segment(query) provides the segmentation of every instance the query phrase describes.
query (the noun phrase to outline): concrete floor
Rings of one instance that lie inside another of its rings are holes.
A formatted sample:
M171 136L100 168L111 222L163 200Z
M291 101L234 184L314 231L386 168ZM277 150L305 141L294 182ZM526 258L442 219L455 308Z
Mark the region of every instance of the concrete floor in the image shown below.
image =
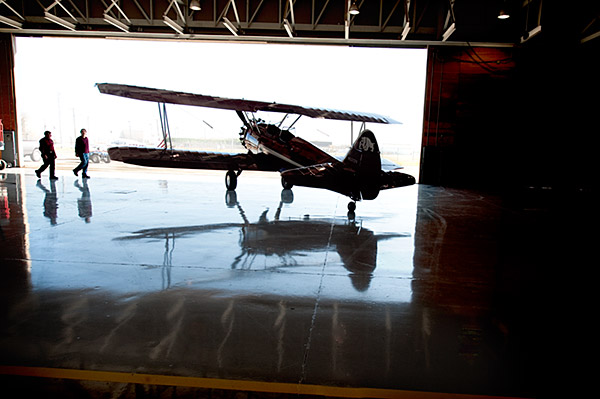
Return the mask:
M89 182L76 178L69 170L58 170L59 181L37 180L31 168L8 170L0 174L0 262L2 266L0 364L3 384L62 396L162 397L166 396L225 397L231 393L244 397L313 396L415 397L417 391L432 397L467 395L534 397L538 390L534 375L538 360L534 354L533 283L541 243L530 239L545 228L546 210L470 191L417 185L382 192L377 200L358 203L355 220L347 219L347 199L329 191L304 188L282 191L277 174L243 172L236 193L225 193L224 173L161 171L140 168L93 171Z

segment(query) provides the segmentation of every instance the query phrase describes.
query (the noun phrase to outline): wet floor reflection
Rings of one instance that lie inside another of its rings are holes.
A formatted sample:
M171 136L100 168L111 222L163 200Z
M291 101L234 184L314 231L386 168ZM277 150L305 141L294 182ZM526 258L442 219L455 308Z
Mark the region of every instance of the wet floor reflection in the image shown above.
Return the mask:
M27 232L28 228L26 222L27 216L24 210L25 196L23 189L22 175L8 173L0 173L0 270L2 274L0 281L0 325L5 325L5 317L9 314L6 310L13 303L27 297L31 289L29 245Z
M316 218L306 215L301 218L282 218L282 205L294 203L292 190L282 190L281 199L272 219L269 219L269 209L264 210L256 222L249 221L242 205L234 191L227 191L226 196L226 206L238 208L241 223L220 223L200 225L151 228L136 231L129 235L115 238L120 241L145 240L151 243L160 240L164 241L163 269L165 273L163 287L170 287L170 272L177 241L183 238L194 238L198 240L202 234L214 234L220 232L237 232L239 236L239 252L230 263L231 270L265 270L265 263L269 265L266 269L282 269L301 266L307 263L305 259L318 255L320 259L325 259L326 253L336 252L356 291L366 291L369 287L374 271L377 266L378 243L384 240L411 237L408 233L376 233L363 226L363 221L354 219ZM266 262L264 258L277 259L272 262ZM203 237L210 242L211 237Z
M74 186L79 189L81 193L81 197L77 201L78 213L79 217L85 221L86 223L90 223L92 215L92 205L91 196L89 188L87 179L83 179L81 184L78 179L74 182Z
M50 220L51 225L57 225L58 213L58 199L56 187L56 183L54 180L50 180L50 190L43 184L41 180L38 180L36 186L45 193L43 204L43 215Z
M301 191L263 190L258 180L250 190L221 194L221 178L210 188L219 194L199 197L196 182L152 181L95 179L91 188L85 182L62 179L55 185L14 174L0 184L1 261L3 266L0 320L0 364L150 373L215 378L484 394L524 394L531 388L526 378L533 356L523 331L531 326L526 283L515 286L513 278L532 266L516 248L524 249L538 230L511 211L506 211L497 200L465 191L422 186L414 188L418 201L401 190L377 200L380 208L361 207L357 219L336 214L330 198L317 190L308 202Z

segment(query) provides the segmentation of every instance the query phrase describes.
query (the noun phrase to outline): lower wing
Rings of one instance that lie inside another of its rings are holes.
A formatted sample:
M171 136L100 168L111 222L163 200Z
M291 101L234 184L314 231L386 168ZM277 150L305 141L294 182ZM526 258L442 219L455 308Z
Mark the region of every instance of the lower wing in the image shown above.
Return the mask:
M154 167L221 170L236 170L279 171L282 167L281 161L273 157L263 154L246 154L242 153L236 154L205 152L185 150L174 150L159 148L137 147L111 147L108 151L111 160L142 166Z

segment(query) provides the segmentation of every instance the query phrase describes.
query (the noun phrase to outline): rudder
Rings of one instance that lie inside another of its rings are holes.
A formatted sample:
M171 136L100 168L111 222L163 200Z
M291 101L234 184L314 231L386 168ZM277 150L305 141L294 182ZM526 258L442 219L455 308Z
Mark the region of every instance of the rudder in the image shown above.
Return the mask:
M353 195L359 198L368 200L376 198L380 190L381 168L381 161L379 148L375 136L371 130L364 130L355 141L352 147L346 156L343 161L344 168L348 171L354 174L356 185L354 191L359 191Z

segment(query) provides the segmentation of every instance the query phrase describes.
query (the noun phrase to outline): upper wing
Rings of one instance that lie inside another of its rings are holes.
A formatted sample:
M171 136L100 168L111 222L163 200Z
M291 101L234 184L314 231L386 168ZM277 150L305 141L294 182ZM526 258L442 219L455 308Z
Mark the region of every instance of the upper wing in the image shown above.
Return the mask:
M349 111L329 109L322 109L275 103L238 99L232 99L180 92L161 89L148 88L128 85L105 83L97 83L97 87L101 93L108 94L140 100L215 108L249 112L264 111L296 114L316 118L379 123L387 124L400 123L388 117L371 113Z
M234 154L179 150L168 150L161 148L135 147L111 147L108 151L111 160L142 166L175 168L198 169L229 170L243 170L276 171L280 170L284 166L276 157L268 157L263 154Z

